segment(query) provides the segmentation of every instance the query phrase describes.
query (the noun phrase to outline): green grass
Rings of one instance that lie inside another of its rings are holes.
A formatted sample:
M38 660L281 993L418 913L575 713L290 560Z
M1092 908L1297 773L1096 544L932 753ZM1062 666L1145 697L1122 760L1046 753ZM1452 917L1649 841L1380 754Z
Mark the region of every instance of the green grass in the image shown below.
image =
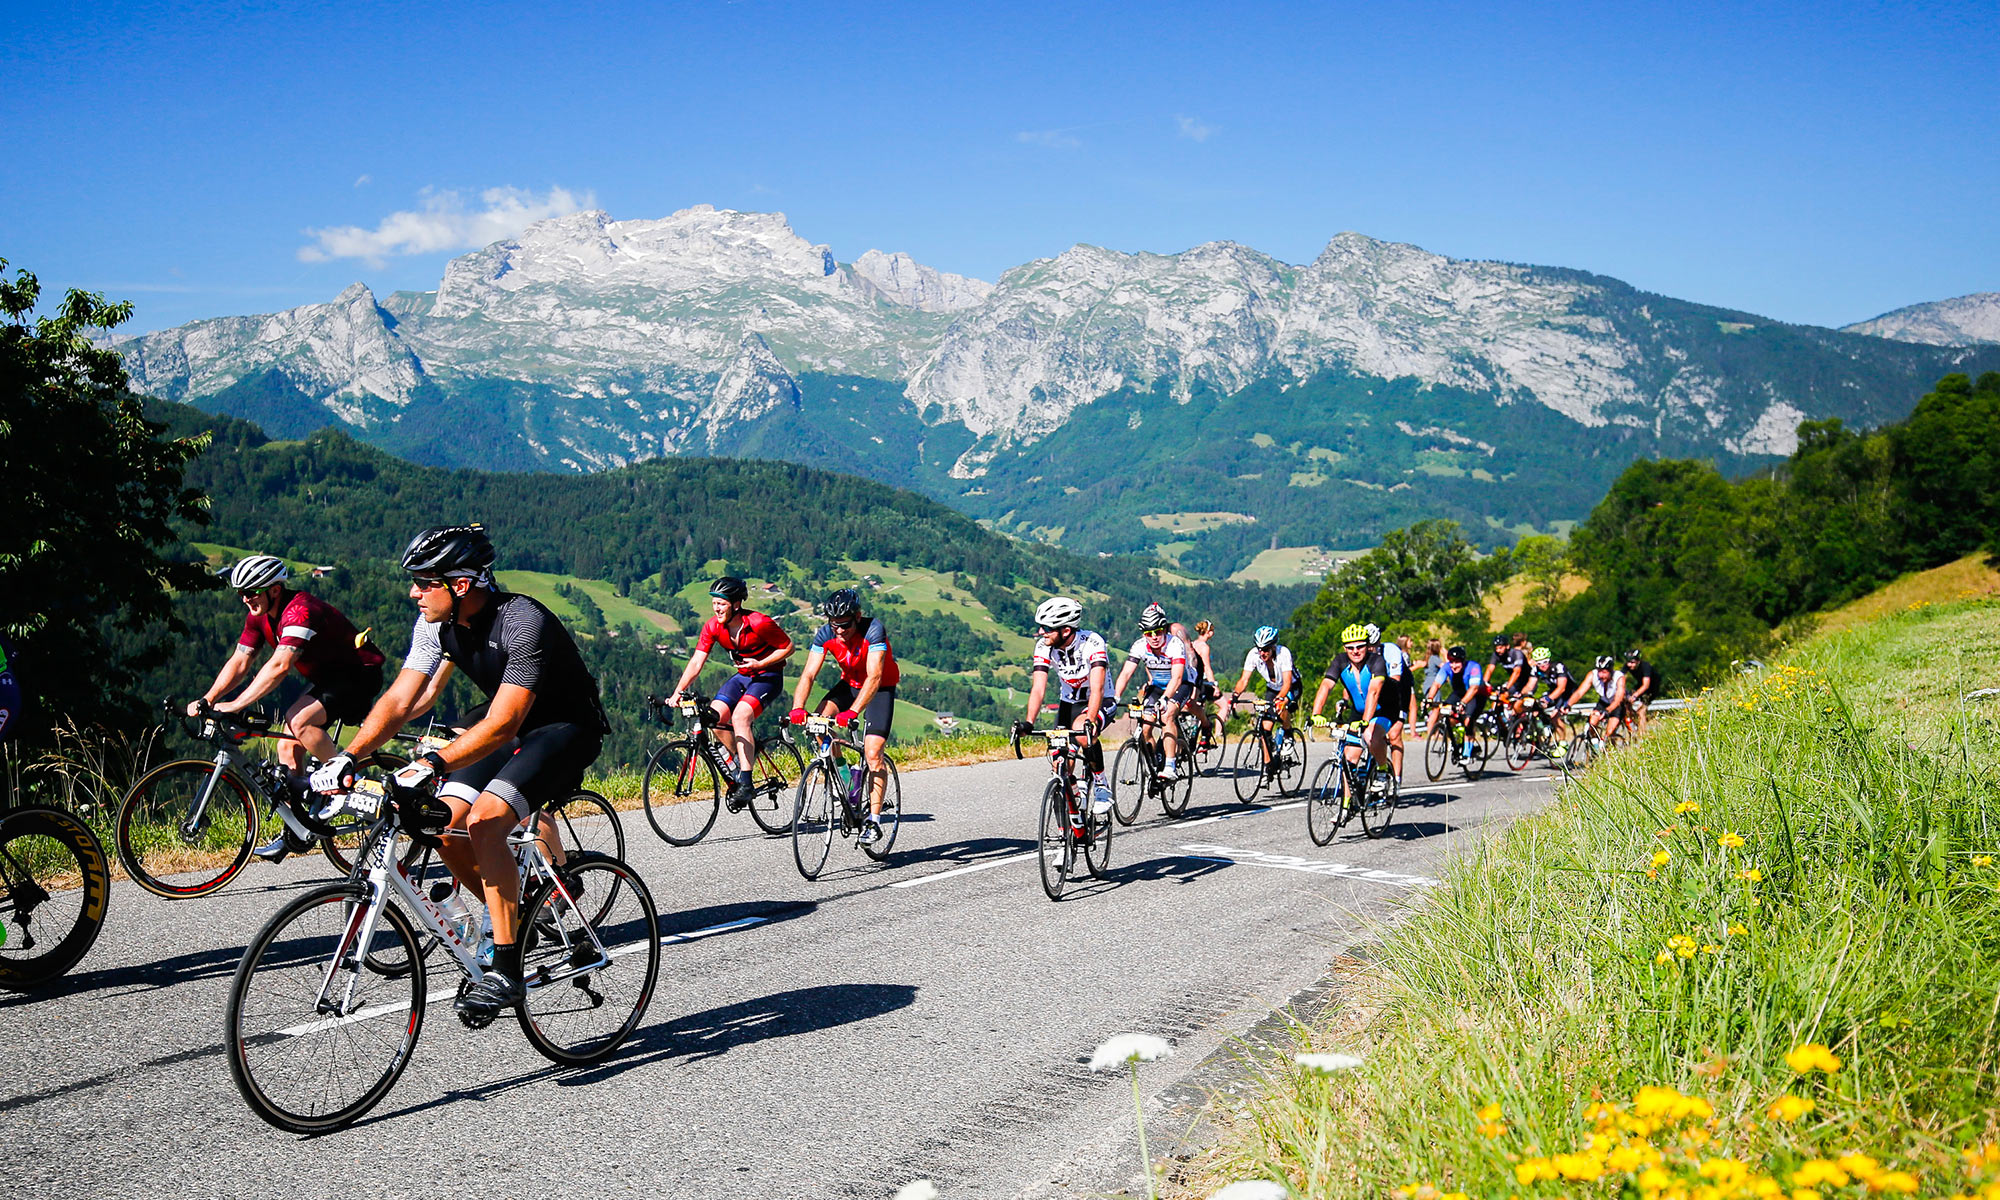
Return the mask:
M1565 788L1556 803L1448 870L1447 883L1386 934L1369 964L1348 964L1345 1004L1301 1036L1312 1048L1364 1055L1362 1068L1330 1076L1306 1076L1287 1060L1266 1065L1266 1090L1247 1104L1223 1104L1224 1144L1205 1188L1231 1178L1284 1179L1298 1196L1379 1196L1413 1182L1476 1196L1645 1196L1635 1174L1610 1169L1603 1154L1639 1140L1585 1119L1591 1101L1628 1102L1646 1084L1701 1095L1714 1112L1649 1135L1682 1185L1699 1160L1728 1157L1788 1192L1799 1163L1856 1151L1919 1177L1925 1196L1974 1190L1957 1150L2000 1136L2000 868L2000 775L1995 703L1960 699L1990 682L1990 657L1966 651L2000 640L2000 603L1974 599L1905 612L1803 645L1778 668L1708 693L1697 708ZM1843 1061L1838 1073L1795 1075L1784 1056L1803 1043L1824 1043ZM1523 1185L1516 1172L1585 1148L1562 1162L1577 1178ZM1786 1094L1813 1100L1816 1109L1790 1125L1766 1114ZM1477 1109L1498 1104L1506 1132L1479 1131ZM1868 1194L1858 1177L1827 1197ZM1878 1192L1909 1181L1882 1176ZM1587 1153L1594 1129L1608 1139Z
M496 578L507 590L527 594L540 601L564 621L574 621L579 614L575 606L556 591L556 585L562 583L583 590L601 608L608 626L631 624L641 628L652 627L666 633L680 632L672 618L619 595L612 583L567 575L521 570L495 571Z
M1254 582L1276 584L1287 584L1305 582L1320 577L1307 575L1304 570L1307 560L1321 557L1325 553L1316 547L1280 547L1259 552L1250 563L1230 576L1231 582Z

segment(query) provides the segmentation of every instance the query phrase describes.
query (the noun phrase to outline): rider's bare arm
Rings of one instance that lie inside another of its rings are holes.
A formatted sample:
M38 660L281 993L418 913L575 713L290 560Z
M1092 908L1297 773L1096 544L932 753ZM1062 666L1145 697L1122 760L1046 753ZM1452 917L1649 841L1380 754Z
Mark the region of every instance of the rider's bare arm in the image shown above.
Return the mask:
M213 705L220 712L237 712L261 699L277 687L294 666L298 654L293 647L279 646L271 655L248 685L230 700Z
M1128 657L1121 668L1111 692L1114 696L1122 694L1124 688L1139 665L1138 660Z
M248 647L241 647L232 653L209 688L199 700L189 705L191 715L199 705L215 703L216 699L232 690L251 670L252 652Z
M686 668L676 685L671 699L678 701L697 677L708 660L709 652L705 650L697 650L690 657Z

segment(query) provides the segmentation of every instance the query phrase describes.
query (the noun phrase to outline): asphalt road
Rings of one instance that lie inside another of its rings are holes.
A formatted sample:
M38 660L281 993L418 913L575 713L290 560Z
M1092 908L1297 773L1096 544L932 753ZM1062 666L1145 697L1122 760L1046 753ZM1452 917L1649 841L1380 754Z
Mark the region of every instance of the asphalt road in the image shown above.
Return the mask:
M1298 799L1255 808L1237 804L1227 779L1202 779L1186 819L1167 823L1153 806L1115 838L1111 879L1075 884L1060 904L1044 897L1029 850L1046 764L1033 760L908 773L903 779L907 816L892 860L879 867L843 842L817 883L798 876L787 841L759 836L745 816L724 813L707 842L680 850L656 840L640 813L625 813L629 858L650 883L669 942L647 1021L613 1060L586 1070L557 1070L532 1050L510 1019L471 1033L449 1011L454 976L441 967L414 1060L394 1090L356 1127L312 1140L283 1134L258 1121L234 1090L219 1040L230 978L245 943L285 898L327 876L319 857L251 867L219 896L171 903L118 883L103 936L75 973L50 992L0 1001L0 1192L43 1197L273 1195L366 1197L531 1195L757 1197L886 1197L911 1178L933 1178L949 1198L1099 1195L1131 1178L1133 1122L1127 1078L1084 1069L1093 1047L1117 1032L1148 1032L1172 1039L1178 1053L1141 1076L1150 1097L1185 1079L1205 1057L1314 983L1331 961L1423 895L1448 859L1550 798L1547 772L1492 770L1475 782L1409 783L1391 836L1372 842L1351 831L1324 849L1311 845Z

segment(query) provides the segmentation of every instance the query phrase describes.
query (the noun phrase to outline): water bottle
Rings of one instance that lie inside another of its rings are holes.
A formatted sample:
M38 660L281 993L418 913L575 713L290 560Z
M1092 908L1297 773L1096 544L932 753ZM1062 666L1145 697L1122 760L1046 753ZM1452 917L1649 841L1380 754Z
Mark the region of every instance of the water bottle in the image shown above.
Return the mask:
M847 803L852 808L859 807L866 774L865 769L855 768L849 768L849 785L847 795Z
M430 890L430 899L437 908L446 925L455 932L461 942L469 941L470 915L455 885L448 881L440 881L433 884Z

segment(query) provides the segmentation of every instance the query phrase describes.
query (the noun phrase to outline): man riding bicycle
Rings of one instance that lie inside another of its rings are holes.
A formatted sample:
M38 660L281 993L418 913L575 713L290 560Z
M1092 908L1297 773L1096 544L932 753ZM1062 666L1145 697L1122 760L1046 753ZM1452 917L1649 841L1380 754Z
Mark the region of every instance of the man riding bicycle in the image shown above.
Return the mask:
M1402 723L1406 699L1399 704L1397 692L1390 679L1384 653L1371 643L1367 627L1353 623L1342 629L1342 652L1329 666L1313 703L1312 722L1316 727L1330 724L1322 712L1329 693L1337 683L1342 689L1345 701L1362 725L1359 738L1381 771L1372 787L1386 788L1392 775L1399 772L1400 764L1391 762L1391 742ZM1348 761L1357 761L1362 747L1348 746Z
M1447 668L1426 699L1436 699L1438 691L1447 690L1454 716L1463 729L1470 729L1486 706L1488 689L1481 664L1469 659L1464 646L1454 645L1446 653ZM1459 759L1461 763L1469 762L1472 755L1471 739L1461 739Z
M284 560L268 555L250 555L233 565L226 577L248 610L236 649L202 697L187 704L187 715L196 716L207 706L220 713L237 713L269 695L294 668L306 680L306 689L283 714L283 725L293 738L278 741L277 754L299 794L305 793L308 758L324 761L333 757L336 747L326 728L334 721L357 722L366 716L381 686L384 654L360 637L351 622L332 605L305 592L286 588L290 569ZM309 849L282 824L276 837L253 852L273 863ZM242 689L228 701L216 701L250 675L252 658L266 644L273 647L270 657Z
M1222 719L1226 722L1232 716L1236 699L1242 699L1254 672L1264 683L1264 701L1274 705L1277 721L1285 720L1302 695L1303 685L1294 668L1294 661L1290 649L1279 644L1278 628L1266 625L1258 628L1253 637L1253 647L1246 656L1243 669L1234 689L1222 698Z
M818 608L826 620L816 633L795 690L789 720L794 725L802 725L807 717L806 703L812 682L829 656L839 667L842 680L822 696L819 715L832 716L843 729L864 717L864 756L870 779L869 811L857 840L862 846L871 845L882 836L879 820L888 779L884 750L892 728L896 690L900 673L881 618L862 615L859 592L852 588L841 588L828 595Z
M1180 743L1175 733L1175 721L1181 708L1194 694L1193 677L1189 669L1189 653L1183 641L1171 632L1166 611L1155 602L1143 611L1140 623L1141 637L1134 642L1111 690L1112 702L1115 707L1133 673L1143 665L1148 679L1139 692L1141 701L1161 700L1161 734L1166 758L1161 778L1170 782L1179 778L1177 758Z
M1038 606L1035 616L1039 634L1033 657L1026 720L1015 723L1014 732L1017 737L1031 731L1041 710L1051 672L1059 680L1057 725L1089 733L1082 757L1092 774L1092 814L1101 817L1112 809L1112 794L1104 776L1104 759L1098 733L1116 715L1116 702L1106 698L1105 686L1109 657L1105 642L1097 633L1080 629L1082 609L1075 599L1053 595Z
M333 794L349 787L356 763L384 744L430 702L434 682L460 670L490 701L483 716L442 748L426 751L395 774L396 784L410 789L440 777L437 794L451 808L451 820L440 843L439 854L458 881L482 893L493 927L493 968L458 1001L460 1010L485 1016L519 1003L524 995L518 934L519 871L507 837L538 810L577 791L608 730L597 684L559 620L534 598L501 590L492 574L495 550L481 525L426 528L411 541L402 558L419 611L405 665L347 747L312 776L313 790Z
M1616 662L1609 654L1596 658L1594 669L1583 678L1569 698L1572 704L1581 699L1587 690L1597 697L1597 708L1589 717L1588 728L1595 733L1601 723L1605 726L1604 735L1607 739L1615 735L1621 724L1628 716L1629 691L1625 675L1616 669Z
M695 650L668 703L677 705L718 644L728 651L737 671L717 689L711 708L716 718L715 732L725 752L731 754L737 772L726 803L731 812L740 811L752 798L754 787L752 773L756 743L751 724L782 687L781 665L796 649L788 634L770 617L745 607L749 588L743 579L723 575L710 588L713 616L701 629Z
M1632 717L1634 736L1644 735L1648 722L1648 711L1652 703L1660 698L1662 685L1659 670L1641 657L1636 647L1627 651L1624 657L1625 672L1632 683L1628 700Z
M1371 652L1382 655L1388 678L1383 691L1382 711L1396 714L1396 722L1389 734L1390 756L1395 773L1399 778L1402 770L1405 734L1414 695L1413 666L1408 652L1396 642L1384 642L1380 628L1372 621L1363 626Z

